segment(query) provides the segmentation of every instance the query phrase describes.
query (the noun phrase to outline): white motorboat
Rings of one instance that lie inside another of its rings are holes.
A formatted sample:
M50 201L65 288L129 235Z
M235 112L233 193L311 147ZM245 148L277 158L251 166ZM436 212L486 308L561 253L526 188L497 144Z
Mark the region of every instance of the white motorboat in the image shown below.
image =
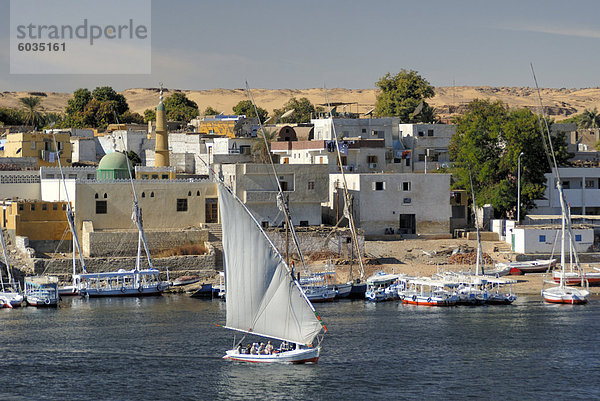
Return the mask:
M58 283L58 278L54 276L29 276L25 278L25 289L24 294L27 304L31 306L44 307L57 307L59 302Z
M365 299L376 302L388 301L398 299L398 289L399 280L401 276L397 274L387 274L383 272L380 272L366 279L367 288L365 295Z
M521 273L525 274L530 273L535 273L546 272L555 266L557 261L556 259L539 259L541 260L524 261L504 262L500 263L496 263L496 268L500 271L504 271L508 270L507 274L512 274L512 269L517 269Z
M318 362L322 337L314 344L320 332L326 329L293 273L262 228L243 203L220 181L218 187L223 236L223 249L225 269L226 303L226 328L244 333L297 344L292 350L267 353L243 353L241 346L227 351L223 358L237 361L263 363L295 363Z
M447 286L455 287L455 285L439 280L428 278L407 279L407 284L406 288L398 292L399 296L403 303L408 304L430 306L451 306L456 305L459 296L452 290L446 289Z
M324 302L333 301L339 292L328 283L328 277L335 275L335 272L319 272L313 273L310 276L302 278L299 281L303 291L311 302Z

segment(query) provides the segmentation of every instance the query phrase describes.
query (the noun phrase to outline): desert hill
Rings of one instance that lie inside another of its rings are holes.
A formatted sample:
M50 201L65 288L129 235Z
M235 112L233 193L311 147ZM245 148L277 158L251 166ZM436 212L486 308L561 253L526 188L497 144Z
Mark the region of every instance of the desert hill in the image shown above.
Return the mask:
M428 102L435 108L443 120L462 113L464 106L474 99L485 99L500 100L512 107L526 107L537 111L538 105L536 90L525 87L435 87L436 96ZM568 89L544 88L541 92L546 113L557 121L587 109L600 108L600 88ZM326 98L323 89L314 88L312 89L253 89L254 98L259 106L271 112L276 108L280 108L292 97L300 98L305 97L315 105L326 105ZM227 114L232 113L232 107L240 101L248 98L244 89L213 89L211 90L178 90L197 103L201 113L208 105ZM338 111L365 113L374 107L376 96L376 89L343 89L328 89L329 102L333 104L340 103L347 104L338 106ZM43 112L63 112L72 93L42 92L1 92L0 97L0 107L19 108L19 98L29 96L41 96ZM122 91L132 110L141 114L148 108L154 108L158 101L158 88L139 88ZM164 96L169 96L168 89Z

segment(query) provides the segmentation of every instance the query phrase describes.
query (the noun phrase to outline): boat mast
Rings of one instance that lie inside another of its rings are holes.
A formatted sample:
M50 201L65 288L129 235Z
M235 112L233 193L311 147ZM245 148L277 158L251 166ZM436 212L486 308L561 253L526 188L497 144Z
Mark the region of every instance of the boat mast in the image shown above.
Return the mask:
M9 261L3 236L3 231L4 230L0 229L0 240L2 248L5 264L7 271L8 285L11 286L12 278L11 274L11 270ZM2 288L2 291L6 290L5 289L3 280L1 272L0 273L0 284Z
M288 227L297 251L302 263L304 271L307 269L304 257L299 245L299 241L296 234L295 229L291 221L288 204L285 197L281 184L278 178L272 156L270 151L269 144L266 138L266 132L262 124L255 101L247 81L246 82L246 89L248 93L255 111L260 130L262 134L273 175L277 184L278 192L278 204L280 209L284 214L286 230Z
M530 64L538 96L539 106L539 113L538 122L540 126L540 131L550 168L554 172L555 176L562 216L561 230L562 234L561 245L561 279L560 286L564 287L565 259L565 247L564 243L565 239L565 224L569 234L570 245L572 245L575 258L576 268L581 271L580 263L574 242L574 238L570 222L570 216L566 208L566 202L555 154L552 143L550 131L543 107L540 91L532 64ZM582 285L583 283L583 274L582 276Z
M473 210L475 222L477 237L477 241L476 266L476 275L479 276L480 274L480 267L481 269L481 274L484 274L483 262L483 258L481 244L481 240L479 226L474 190L471 172L469 169L469 175L471 187Z
M361 281L365 276L364 266L356 232L356 228L353 216L353 203L349 195L347 183L342 163L340 148L339 142L335 130L335 124L334 124L331 105L328 98L328 93L326 87L324 87L326 99L329 110L329 118L331 122L331 127L336 147L337 160L340 170L342 178L344 193L344 202L345 202L343 215L348 218L351 231L352 239L358 255L361 277L360 275Z
M76 273L76 269L75 248L77 249L82 267L82 271L84 274L87 273L86 267L78 237L74 224L74 220L73 218L74 214L69 197L64 174L60 157L60 152L58 148L54 132L52 135L55 149L57 153L57 157L58 161L59 169L61 176L61 180L63 184L67 206L66 214L70 230L72 234L73 240L73 254L72 258L73 268L73 280Z

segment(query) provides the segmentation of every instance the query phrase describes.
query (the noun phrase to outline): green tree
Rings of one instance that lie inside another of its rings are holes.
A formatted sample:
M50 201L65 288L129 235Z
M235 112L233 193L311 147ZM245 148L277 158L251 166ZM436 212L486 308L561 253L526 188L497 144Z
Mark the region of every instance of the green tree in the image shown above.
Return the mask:
M280 109L275 109L273 113L275 120L284 123L309 123L315 114L315 108L311 102L305 97L298 99L293 97ZM282 115L290 110L294 110L292 114L286 117L281 118Z
M208 116L218 115L220 114L217 110L210 106L207 106L203 113L203 115Z
M44 120L40 111L41 105L41 97L33 96L23 98L19 98L20 103L24 110L24 115L26 124L36 127Z
M233 107L233 113L237 115L244 115L248 118L257 118L256 113L253 105L250 100L243 100L245 101L240 101L237 105ZM261 122L264 122L268 116L268 112L264 109L257 106L258 116Z
M264 128L258 132L257 136L254 140L252 146L251 151L256 161L260 163L269 163L270 143L274 140L277 135L277 130L272 130ZM269 146L265 143L265 138L265 137Z
M403 123L415 123L419 122L430 123L435 121L435 116L433 108L424 100L434 97L434 88L423 78L416 71L403 69L393 77L389 72L376 83L380 91L376 98L375 115L380 116L398 116Z
M453 187L474 190L477 205L491 204L499 217L516 217L517 191L517 171L519 154L523 152L521 159L521 208L524 213L534 207L534 200L542 197L545 189L545 173L551 171L544 145L545 138L540 134L538 117L526 109L511 110L500 101L474 100L467 107L467 112L458 119L457 132L452 138L449 148L450 156L454 163L452 170L454 182ZM564 165L571 156L567 151L564 133L559 133L551 140L559 166ZM469 182L472 175L473 189Z
M26 119L22 110L13 109L9 108L0 108L0 121L5 125L26 125Z
M119 116L126 112L129 108L128 104L124 96L114 91L112 87L105 86L103 87L96 87L92 93L92 97L96 100L100 102L113 102L113 106L116 112Z
M84 88L76 89L73 94L73 98L68 100L67 107L65 111L68 116L71 116L79 112L83 112L88 103L92 100L92 93L88 89Z
M172 121L183 121L188 122L195 117L199 115L198 105L193 101L188 99L186 95L180 92L176 92L167 98L164 102L167 120Z
M128 111L124 112L119 118L119 122L123 123L136 124L144 124L145 122L144 117L138 113L132 112L128 110Z
M600 116L596 107L592 110L585 109L582 114L579 127L584 128L592 128L590 129L600 128Z
M156 111L153 109L146 109L144 112L144 122L146 123L150 121L155 121L156 119Z

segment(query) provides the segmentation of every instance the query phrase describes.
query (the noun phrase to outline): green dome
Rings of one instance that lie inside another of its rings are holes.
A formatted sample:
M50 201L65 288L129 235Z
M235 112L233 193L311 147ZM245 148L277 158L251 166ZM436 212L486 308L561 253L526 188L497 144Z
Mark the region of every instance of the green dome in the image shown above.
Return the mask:
M161 100L156 109L158 111L165 111L165 107L163 102Z
M119 152L113 152L105 155L101 160L98 166L98 170L127 170L127 161L126 157L123 153Z

